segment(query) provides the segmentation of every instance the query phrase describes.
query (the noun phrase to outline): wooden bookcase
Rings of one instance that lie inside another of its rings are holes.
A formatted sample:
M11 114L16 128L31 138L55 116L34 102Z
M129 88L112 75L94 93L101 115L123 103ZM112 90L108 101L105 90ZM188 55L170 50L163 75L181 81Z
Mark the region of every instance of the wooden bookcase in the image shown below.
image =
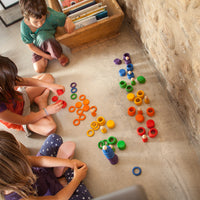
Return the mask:
M108 14L109 18L107 18L95 23L81 28L74 31L73 33L69 34L61 27L58 28L55 36L57 41L67 46L72 50L78 50L97 43L103 40L105 40L111 38L115 36L120 32L120 28L122 24L124 18L124 14L122 10L116 0L96 0L96 2L101 2L104 4L102 5L107 5ZM62 11L60 7L59 2L56 0L48 0L49 6L50 7L57 11Z

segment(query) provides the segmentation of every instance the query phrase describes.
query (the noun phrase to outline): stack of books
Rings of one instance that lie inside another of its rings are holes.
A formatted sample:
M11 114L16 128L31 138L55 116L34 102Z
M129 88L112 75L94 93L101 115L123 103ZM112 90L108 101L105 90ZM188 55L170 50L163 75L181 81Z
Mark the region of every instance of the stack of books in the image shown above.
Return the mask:
M74 29L80 29L78 28L84 27L90 24L92 24L98 21L103 19L108 18L107 5L103 5L100 1L100 3L98 3L94 0L78 0L74 1L70 0L58 0L60 4L62 11L70 18L71 18L74 23L76 28Z

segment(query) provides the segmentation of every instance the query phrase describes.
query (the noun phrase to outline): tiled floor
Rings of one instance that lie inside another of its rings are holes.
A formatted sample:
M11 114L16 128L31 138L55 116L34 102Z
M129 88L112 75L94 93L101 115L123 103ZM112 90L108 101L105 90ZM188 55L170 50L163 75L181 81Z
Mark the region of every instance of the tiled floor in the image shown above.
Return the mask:
M70 85L73 81L77 83L78 95L85 94L90 101L89 106L97 106L97 117L102 116L107 120L113 119L116 125L114 129L108 129L107 133L103 134L100 130L96 131L94 137L89 137L85 134L90 127L90 123L97 119L88 112L85 120L81 122L79 126L75 127L72 122L78 116L74 113L70 113L66 108L53 116L58 126L57 133L64 137L65 141L70 140L75 142L77 146L75 157L86 162L89 168L88 174L85 183L94 197L96 197L132 185L139 184L143 186L150 200L196 200L200 199L200 170L199 159L195 151L194 145L187 137L187 130L167 96L166 91L159 81L157 72L144 51L142 44L137 40L137 36L124 24L120 36L116 38L84 50L71 54L69 50L63 46L64 52L70 56L70 65L65 68L61 67L57 61L50 62L47 72L53 74L57 83L65 85L66 91L64 95L59 97L67 102L67 108L75 103L79 100L70 100ZM136 77L142 75L146 78L146 84L141 84L137 83L134 87L133 93L136 95L138 90L143 90L150 100L150 105L144 103L140 106L144 113L145 121L141 124L135 121L135 117L128 116L127 109L131 106L137 107L133 102L129 102L126 96L127 92L119 87L119 82L123 80L130 84L130 80L125 77L120 77L118 72L121 68L126 69L126 64L115 65L113 61L116 57L122 59L124 53L129 52L134 66L134 73ZM0 54L10 57L18 66L20 76L31 76L35 75L31 61L31 51L20 41L19 23L7 28L0 24ZM100 140L106 139L110 136L114 136L119 140L124 140L127 146L125 150L121 151L115 145L115 153L119 156L119 161L117 165L112 165L98 148L97 145ZM154 138L150 138L146 144L142 142L141 136L137 135L136 129L142 125L148 132L146 121L151 118L146 115L146 110L151 105L155 110L155 114L152 118L155 122L155 126L158 130L158 135ZM28 147L30 148L32 154L36 153L42 144L45 138L40 136L34 135L30 138L26 138L23 132L18 132L12 131L14 135ZM141 167L143 173L139 176L134 176L131 169L136 166ZM51 97L48 102L51 103Z

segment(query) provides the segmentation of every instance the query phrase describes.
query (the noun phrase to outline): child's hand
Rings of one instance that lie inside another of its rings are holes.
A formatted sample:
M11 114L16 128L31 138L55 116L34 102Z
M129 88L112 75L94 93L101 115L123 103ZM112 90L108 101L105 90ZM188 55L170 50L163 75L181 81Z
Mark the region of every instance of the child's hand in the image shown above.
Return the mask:
M51 88L49 88L54 94L58 95L57 92L57 90L62 90L64 94L65 90L65 87L63 85L53 84Z
M81 161L76 159L72 159L71 161L73 165L73 169L76 165L77 167L78 168L79 168L85 165L85 163Z
M65 28L68 33L72 33L74 31L75 27L75 25L71 19L67 17L65 23L64 28L65 26Z
M76 179L80 181L80 182L86 177L87 171L88 169L86 164L84 165L80 168L77 168L77 166L74 167L74 179Z
M47 54L46 59L51 60L55 59L51 56L52 55Z
M54 114L61 110L63 105L63 103L61 102L57 102L59 103L53 103L55 104L48 105L46 109L49 115Z

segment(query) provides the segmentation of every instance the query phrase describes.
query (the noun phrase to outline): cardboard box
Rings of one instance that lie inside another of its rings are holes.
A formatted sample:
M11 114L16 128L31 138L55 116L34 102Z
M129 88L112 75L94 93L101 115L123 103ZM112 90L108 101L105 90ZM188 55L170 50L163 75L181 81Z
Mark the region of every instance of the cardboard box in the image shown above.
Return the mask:
M108 15L109 17L89 25L76 30L72 33L70 34L66 33L65 29L62 27L58 27L57 31L55 36L56 40L72 49L78 49L83 48L86 46L90 46L91 44L95 44L103 40L111 38L115 36L120 32L120 28L122 24L124 18L124 14L116 0L96 0L97 3L101 1L103 5L107 5ZM50 7L57 11L62 11L59 3L58 0L48 0L49 6Z

